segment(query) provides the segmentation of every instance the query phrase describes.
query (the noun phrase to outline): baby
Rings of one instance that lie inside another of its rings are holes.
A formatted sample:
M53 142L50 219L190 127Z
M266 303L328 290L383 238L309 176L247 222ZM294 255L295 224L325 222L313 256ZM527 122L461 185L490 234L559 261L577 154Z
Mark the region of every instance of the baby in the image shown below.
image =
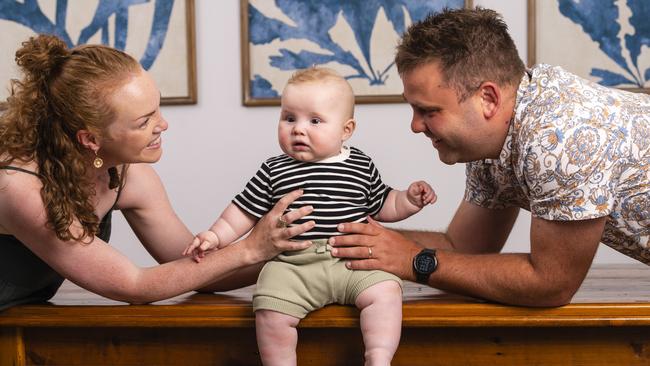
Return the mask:
M435 201L436 195L427 183L420 181L412 183L406 191L393 190L382 182L380 175L370 158L356 148L342 145L355 131L353 91L347 81L330 69L311 68L294 73L284 89L281 100L281 115L278 128L279 145L285 154L268 159L207 232L199 233L183 253L200 261L206 251L224 247L246 233L285 194L299 188L305 192L289 209L311 205L314 212L295 223L315 220L315 228L293 239L312 241L309 248L294 252L285 252L266 264L261 271L253 298L259 351L264 365L296 365L297 325L308 313L331 303L354 304L361 310L360 321L365 347L366 365L389 365L398 346L401 332L402 303L401 280L395 275L381 271L355 271L345 268L345 261L331 256L327 238L338 235L337 224L344 222L364 222L369 215L378 221L393 222L407 218ZM281 217L278 224L285 227L288 223ZM368 257L374 255L369 247Z

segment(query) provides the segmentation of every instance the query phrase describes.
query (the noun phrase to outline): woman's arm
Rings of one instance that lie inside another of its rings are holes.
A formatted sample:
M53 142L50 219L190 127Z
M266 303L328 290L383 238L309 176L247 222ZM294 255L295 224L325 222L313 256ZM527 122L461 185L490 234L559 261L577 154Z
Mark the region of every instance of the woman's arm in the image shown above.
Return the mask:
M240 268L260 263L286 250L293 250L305 248L309 243L292 242L287 239L312 228L315 223L311 222L289 228L276 228L277 220L289 204L302 193L297 191L287 195L256 226L248 237L233 245L206 256L200 264L186 258L148 268L137 267L126 257L96 237L89 243L62 241L46 226L46 215L40 195L40 183L36 178L12 178L0 191L0 201L4 203L0 209L0 221L7 230L62 276L91 291L109 298L134 303L145 303L169 298L197 288L203 287L223 278ZM161 216L134 222L140 237L150 240L160 239L162 245L168 241L160 235L153 233L153 226L138 227L143 224L152 225L164 223ZM283 215L286 221L291 222L310 212L310 208L306 207ZM149 197L144 202L161 198L156 195L157 189L140 183L146 190L139 193L144 197ZM129 206L128 197L121 197L129 208L141 215L146 213L151 207L161 207L159 203L148 203L150 208ZM162 217L173 217L180 222L173 213L163 212ZM158 228L164 232L170 232L166 224ZM171 233L178 239L184 236ZM130 194L136 194L132 185ZM150 248L158 245L149 243ZM186 230L187 237L192 238ZM134 181L130 179L127 185Z
M193 240L194 236L176 214L172 207L160 178L151 166L147 164L131 164L127 172L126 181L119 198L117 206L142 244L157 262L162 263L168 262L182 257L183 249Z

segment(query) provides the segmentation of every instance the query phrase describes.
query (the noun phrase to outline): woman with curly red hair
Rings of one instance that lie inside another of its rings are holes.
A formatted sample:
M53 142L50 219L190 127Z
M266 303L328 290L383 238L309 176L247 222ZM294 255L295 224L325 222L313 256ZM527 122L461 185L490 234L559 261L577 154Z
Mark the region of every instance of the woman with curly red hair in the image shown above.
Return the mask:
M14 80L0 122L0 309L21 303L46 300L52 297L65 278L93 292L114 299L134 303L144 303L164 299L198 288L220 289L254 282L263 262L286 250L303 248L309 243L293 242L287 239L312 228L311 222L286 228L278 227L277 220L292 222L311 211L309 207L284 214L287 205L301 194L297 191L286 195L240 244L209 254L199 266L188 258L181 259L181 252L194 237L172 209L160 179L149 164L158 161L162 152L162 133L169 127L160 110L160 93L154 81L130 55L112 48L98 45L84 45L70 49L56 36L40 35L24 42L16 54L16 61L23 74L22 80ZM112 247L106 244L110 235L110 219L112 210L120 210L145 247L161 265L141 269Z

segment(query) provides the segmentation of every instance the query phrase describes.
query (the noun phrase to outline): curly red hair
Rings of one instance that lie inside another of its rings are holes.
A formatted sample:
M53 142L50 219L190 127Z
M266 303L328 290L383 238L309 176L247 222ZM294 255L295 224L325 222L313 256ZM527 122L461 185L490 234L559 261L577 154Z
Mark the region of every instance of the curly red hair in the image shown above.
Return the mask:
M23 79L11 81L11 94L3 106L5 110L0 117L0 166L6 166L15 161L25 162L36 161L42 185L41 194L48 218L48 225L61 240L82 240L97 234L100 220L95 213L91 197L95 194L94 185L87 175L88 161L84 156L84 147L78 143L76 135L79 130L85 129L101 135L108 125L115 117L107 97L131 75L139 72L140 66L136 60L122 51L99 45L85 45L69 49L61 39L51 35L38 35L22 43L22 47L16 53L16 61L22 72ZM111 167L111 189L119 185L116 169ZM71 226L76 219L81 224L81 231L72 231Z

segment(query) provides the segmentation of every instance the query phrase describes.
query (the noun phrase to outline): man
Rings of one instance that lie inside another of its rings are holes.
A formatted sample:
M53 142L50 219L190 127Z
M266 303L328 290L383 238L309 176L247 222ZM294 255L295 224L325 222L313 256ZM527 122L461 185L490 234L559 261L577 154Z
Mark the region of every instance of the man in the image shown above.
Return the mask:
M375 223L342 225L338 230L351 234L330 240L336 256L350 258L349 269L384 269L408 280L416 280L434 287L509 304L532 306L559 306L569 302L583 281L600 241L646 264L650 263L650 96L604 88L558 68L542 65L526 70L499 14L489 9L445 10L412 26L405 34L398 47L396 63L404 85L404 98L413 108L411 130L428 136L444 164L467 163L465 196L445 233L391 231ZM499 254L521 208L531 211L530 253Z

